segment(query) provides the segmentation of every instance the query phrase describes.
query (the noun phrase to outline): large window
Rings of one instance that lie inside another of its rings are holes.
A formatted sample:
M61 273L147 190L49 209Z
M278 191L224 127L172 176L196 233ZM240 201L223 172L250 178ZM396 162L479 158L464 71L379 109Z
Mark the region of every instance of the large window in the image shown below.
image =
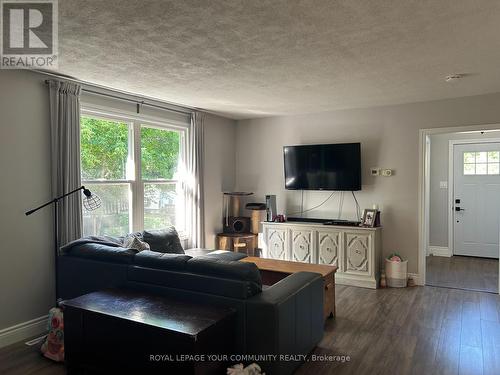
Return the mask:
M184 196L179 176L184 158L185 146L185 129L166 124L152 123L145 120L113 116L103 116L83 111L81 119L81 165L82 181L84 185L101 197L102 205L100 209L88 212L84 210L83 231L84 235L122 235L131 231L138 231L144 229L158 229L172 224L182 233L185 229L185 222L183 212Z

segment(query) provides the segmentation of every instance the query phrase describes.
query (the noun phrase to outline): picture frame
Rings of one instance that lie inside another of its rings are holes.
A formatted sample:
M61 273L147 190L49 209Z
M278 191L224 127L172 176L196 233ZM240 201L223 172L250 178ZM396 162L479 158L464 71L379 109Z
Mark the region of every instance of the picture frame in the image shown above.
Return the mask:
M369 227L375 227L378 210L374 209L364 209L363 211L362 222L362 226Z

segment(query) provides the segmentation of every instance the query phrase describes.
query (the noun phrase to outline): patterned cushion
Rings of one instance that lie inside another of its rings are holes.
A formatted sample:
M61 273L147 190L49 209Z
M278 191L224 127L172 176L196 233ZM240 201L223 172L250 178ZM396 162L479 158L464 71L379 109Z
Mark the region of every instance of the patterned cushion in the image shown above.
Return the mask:
M145 250L149 250L150 248L149 244L145 242L142 241L134 235L130 235L130 236L125 237L123 247L136 250L139 252Z

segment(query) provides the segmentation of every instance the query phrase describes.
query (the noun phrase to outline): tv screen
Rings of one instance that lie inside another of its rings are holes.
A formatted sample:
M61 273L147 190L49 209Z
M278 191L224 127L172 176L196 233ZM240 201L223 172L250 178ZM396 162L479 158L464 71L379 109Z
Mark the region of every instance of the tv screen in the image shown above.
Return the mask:
M321 190L354 191L361 190L361 160L360 143L347 143L343 144L302 145L296 146L284 146L285 189L307 190Z

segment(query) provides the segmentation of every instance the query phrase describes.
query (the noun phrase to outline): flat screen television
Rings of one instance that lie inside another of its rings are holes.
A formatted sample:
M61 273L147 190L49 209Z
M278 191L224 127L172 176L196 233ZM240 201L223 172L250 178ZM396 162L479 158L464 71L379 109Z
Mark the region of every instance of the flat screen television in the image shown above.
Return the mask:
M331 144L284 146L284 153L285 188L293 190L320 190L343 191L356 191L361 190L361 150L360 143L345 143L341 144Z

